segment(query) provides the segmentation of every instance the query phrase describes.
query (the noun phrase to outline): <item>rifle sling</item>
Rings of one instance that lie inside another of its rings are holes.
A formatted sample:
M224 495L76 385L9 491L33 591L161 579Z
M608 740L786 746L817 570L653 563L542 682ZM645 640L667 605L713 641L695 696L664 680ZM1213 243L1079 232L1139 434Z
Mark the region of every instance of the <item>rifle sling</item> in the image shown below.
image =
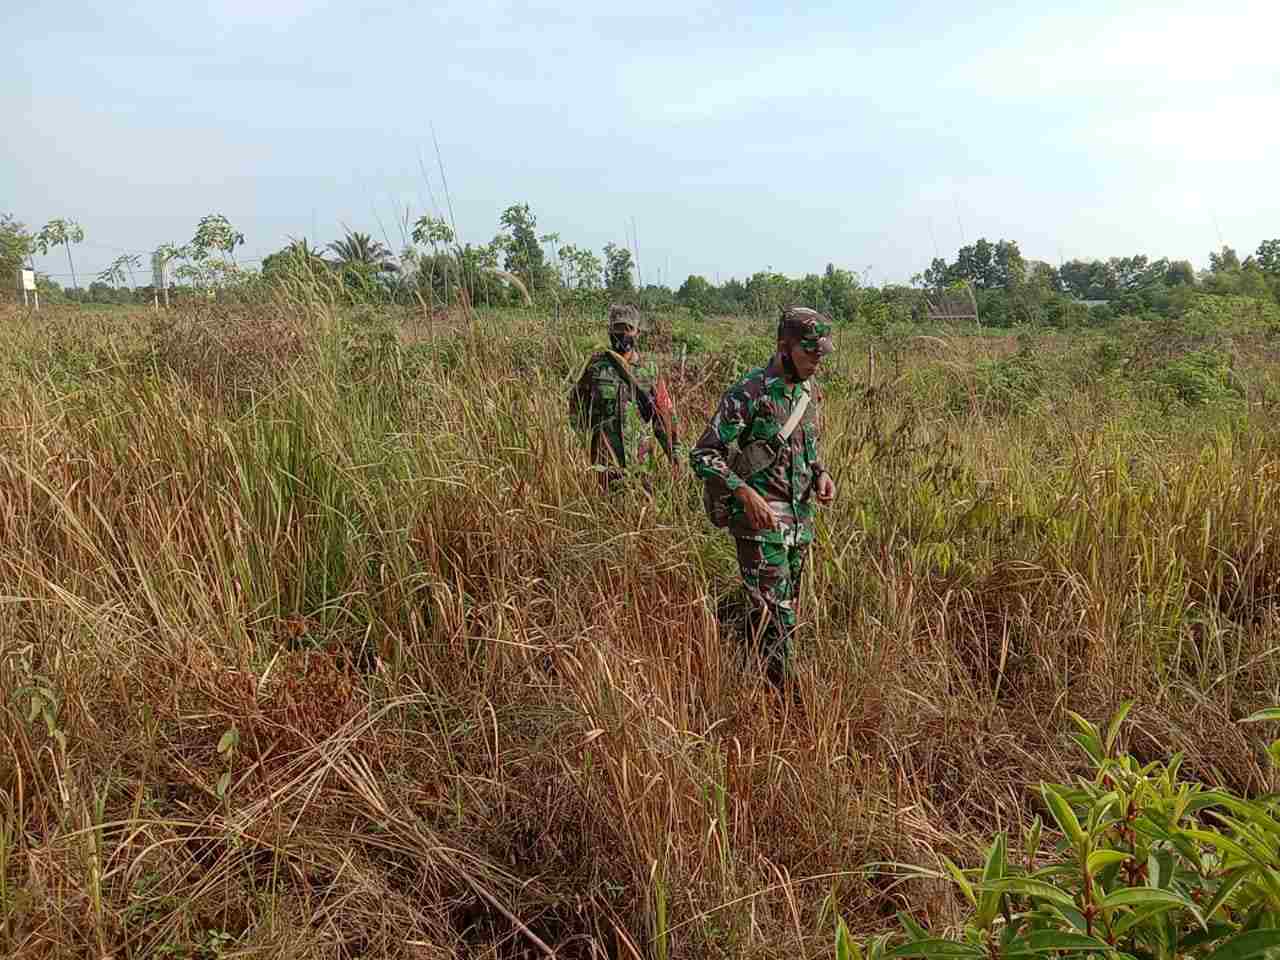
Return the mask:
M637 393L647 392L640 385L634 376L630 369L630 365L626 358L612 350L606 349L604 352L610 359L613 365Z

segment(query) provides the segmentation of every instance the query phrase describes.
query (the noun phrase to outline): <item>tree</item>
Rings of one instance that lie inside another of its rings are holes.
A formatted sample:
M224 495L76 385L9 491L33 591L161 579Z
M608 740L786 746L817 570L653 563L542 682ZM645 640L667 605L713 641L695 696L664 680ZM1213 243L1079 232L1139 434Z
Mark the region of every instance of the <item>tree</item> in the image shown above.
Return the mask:
M1010 290L1024 283L1027 277L1028 267L1016 241L1000 240L994 244L982 237L973 244L961 247L953 264L941 258L933 258L929 268L913 277L913 282L939 290L958 282L967 282L982 290Z
M552 273L545 261L545 255L536 232L536 218L527 203L509 205L500 218L501 232L494 238L494 245L504 253L504 266L507 271L518 276L532 295L547 290L553 280Z
M130 282L128 289L131 291L137 287L134 269L141 266L141 259L138 255L122 254L97 275L98 282L109 284L112 288L117 288L125 282L127 276Z
M829 262L821 278L817 278L817 296L812 303L805 304L823 311L836 320L847 322L854 320L863 300L862 292L857 276L850 270L835 267Z
M245 242L244 235L235 229L224 215L214 213L202 217L191 240L181 248L166 244L166 249L184 261L175 272L178 276L188 280L208 293L237 282L244 276L234 257L234 249Z
M986 238L981 238L974 244L963 247L958 251L956 262L948 271L949 280L963 279L970 282L979 289L988 289L997 285L997 270L995 262L995 249Z
M1029 261L1030 273L1028 280L1030 284L1046 293L1061 293L1062 285L1058 270L1050 264L1043 261Z
M1195 272L1191 263L1187 260L1171 261L1166 269L1164 281L1167 286L1195 286Z
M1210 268L1212 273L1216 274L1240 270L1242 265L1235 250L1229 246L1223 245L1220 252L1210 253Z
M717 289L713 287L718 308L731 313L741 313L747 310L750 300L746 285L732 276Z
M467 291L473 302L480 300L487 304L496 302L501 303L508 294L508 288L499 278L497 274L499 261L502 251L501 247L494 242L488 244L478 245L467 244L458 252L459 270L465 282Z
M57 282L43 273L36 272L36 285L38 294L43 301L50 302L61 302L67 299L65 292Z
M1238 292L1244 296L1263 298L1269 296L1270 290L1267 281L1267 276L1263 271L1256 260L1249 258L1250 262L1242 268L1239 274L1239 283Z
M263 278L274 279L290 276L313 274L318 271L327 270L331 265L315 248L311 247L307 239L292 239L286 246L264 258L261 265Z
M73 220L55 219L45 225L35 239L35 245L43 255L48 253L49 248L63 245L66 249L74 287L78 287L78 281L76 277L70 249L72 244L82 242L85 236L83 228Z
M1127 257L1111 257L1103 264L1100 276L1106 296L1113 298L1125 293L1139 291L1164 283L1169 269L1169 261L1164 258L1152 261L1145 255L1140 254Z
M1026 276L1026 266L1016 241L999 240L995 247L993 259L994 277L994 286L1002 289L1009 290L1022 284Z
M604 248L605 262L605 285L610 294L626 294L633 293L635 289L631 274L633 268L632 255L630 250L624 247L618 247L611 242L606 244Z
M1263 272L1273 276L1280 276L1280 239L1271 239L1261 243L1255 254L1255 258L1259 267Z
M27 261L34 247L34 239L22 222L16 220L11 214L3 213L0 217L0 281L6 289L11 289L17 278L18 272Z
M225 216L218 214L209 214L200 220L195 235L188 245L191 254L197 259L206 259L215 251L226 254L234 261L234 248L245 243L245 239L243 234L235 230Z
M454 230L443 219L426 215L416 221L411 235L414 243L426 243L432 248L432 256L419 263L419 275L424 275L434 302L437 272L439 272L443 281L443 297L446 305L449 301L450 276L455 272L450 268L449 257L441 254L440 247L454 243L456 239Z
M125 296L112 282L95 279L89 286L83 297L84 301L98 303L114 303L123 302Z
M708 311L714 308L715 288L703 277L691 274L676 292L676 301L682 305L702 311Z
M948 262L943 258L935 257L931 262L930 267L918 276L924 286L939 289L946 287L950 279Z
M1098 260L1087 261L1074 259L1062 264L1059 270L1059 276L1065 291L1076 299L1087 300L1107 299L1114 284L1106 265Z
M438 253L441 246L446 246L455 242L455 234L452 228L443 219L430 216L423 216L416 221L411 235L414 243L424 243L430 245L434 253Z
M358 231L349 231L343 239L329 243L327 249L338 257L337 266L345 283L355 290L379 297L387 292L384 283L389 275L398 273L399 269L390 250L386 246L369 235Z
M90 293L94 291L95 287L106 285L113 289L125 280L125 273L118 261L114 261L98 274L94 283L90 284Z
M755 272L746 282L745 291L749 308L755 314L761 316L775 316L786 303L796 298L790 280L784 275L769 269Z
M369 235L358 231L349 231L343 239L328 244L327 249L336 255L340 266L359 270L364 273L376 274L396 272L398 268L391 252L386 246Z
M651 309L670 306L675 304L674 293L668 287L652 283L648 283L640 289L638 299L642 309Z
M558 254L562 266L563 276L562 282L568 287L581 291L600 290L605 269L601 259L590 250L570 244L565 244L559 248Z

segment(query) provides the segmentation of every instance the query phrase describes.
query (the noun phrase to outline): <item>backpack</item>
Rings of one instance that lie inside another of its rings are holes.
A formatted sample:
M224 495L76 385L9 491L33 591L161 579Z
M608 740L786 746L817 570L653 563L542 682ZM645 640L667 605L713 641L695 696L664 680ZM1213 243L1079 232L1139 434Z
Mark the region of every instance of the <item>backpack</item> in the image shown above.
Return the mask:
M731 453L728 459L730 469L740 477L744 479L769 466L776 460L781 445L787 443L806 412L811 393L805 388L777 437L779 441L777 447L761 442L748 444L746 448L731 447ZM720 477L704 478L703 495L703 505L708 518L714 527L721 528L728 526L732 513L733 494Z

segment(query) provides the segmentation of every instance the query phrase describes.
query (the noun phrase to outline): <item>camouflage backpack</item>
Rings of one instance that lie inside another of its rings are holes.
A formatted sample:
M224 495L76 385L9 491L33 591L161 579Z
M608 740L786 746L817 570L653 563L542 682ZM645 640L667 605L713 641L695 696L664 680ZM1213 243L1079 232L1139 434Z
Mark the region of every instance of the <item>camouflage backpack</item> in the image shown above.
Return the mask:
M806 387L777 436L775 445L760 441L748 444L745 448L738 448L737 444L731 445L728 461L731 470L741 478L748 479L757 472L770 466L776 459L782 445L786 444L803 417L810 399L810 392ZM732 516L733 494L722 480L717 477L704 479L703 494L704 510L713 526L720 528L727 527Z

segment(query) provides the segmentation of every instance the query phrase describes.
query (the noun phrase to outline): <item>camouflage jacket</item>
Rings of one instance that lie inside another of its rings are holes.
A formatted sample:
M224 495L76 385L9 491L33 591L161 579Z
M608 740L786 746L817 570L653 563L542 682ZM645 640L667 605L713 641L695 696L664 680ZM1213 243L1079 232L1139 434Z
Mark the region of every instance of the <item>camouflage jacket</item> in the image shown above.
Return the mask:
M748 524L743 506L733 498L728 528L735 538L797 544L808 543L813 539L814 488L818 474L825 471L818 454L820 393L814 383L788 385L784 377L771 375L766 367L752 370L724 394L709 425L689 455L693 471L703 479L719 477L732 492L745 483L760 493L781 522L781 530L756 530ZM763 443L765 450L751 450L752 460L762 453L763 467L741 477L730 467L735 457L731 444L743 451ZM810 390L809 404L786 444L779 444L778 436L805 388Z
M593 464L615 464L623 469L636 462L646 431L641 422L652 425L657 438L669 455L673 453L671 440L668 436L661 417L656 416L654 386L657 373L655 365L642 361L632 366L630 372L643 389L637 394L608 352L602 350L589 360L570 396L570 413L575 425L591 432L591 453Z

